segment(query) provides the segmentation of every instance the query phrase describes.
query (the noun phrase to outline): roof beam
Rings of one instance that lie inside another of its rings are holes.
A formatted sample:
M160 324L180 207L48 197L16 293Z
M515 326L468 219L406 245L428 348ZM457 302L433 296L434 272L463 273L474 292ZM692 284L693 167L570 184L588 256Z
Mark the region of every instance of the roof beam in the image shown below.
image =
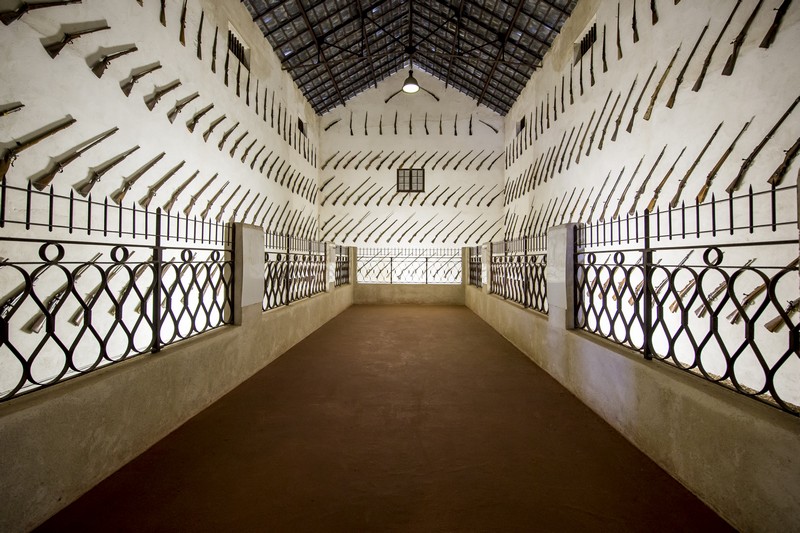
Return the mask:
M451 50L451 54L455 54L457 50L458 46L461 23L464 5L464 0L460 0L457 17L455 34ZM449 84L450 75L452 66L452 61L448 65L445 78L445 88L447 88Z
M503 38L501 40L497 56L493 62L490 72L484 84L476 105L480 105L484 98L498 64L498 62L504 53L505 45L514 28L515 24L524 4L525 0L518 0L514 13Z
M357 3L359 11L361 15L361 29L363 45L363 50L366 51L367 59L369 62L374 87L377 88L377 77L375 71L373 59L371 53L368 37L366 31L366 13L361 7L361 0L358 0Z
M324 65L332 83L343 106L346 105L343 97L335 77L330 67L327 62L324 52L320 45L320 40L314 32L313 27L303 6L301 0L295 0L295 2L301 11L303 19L307 27L307 29L313 38L317 48L320 58Z

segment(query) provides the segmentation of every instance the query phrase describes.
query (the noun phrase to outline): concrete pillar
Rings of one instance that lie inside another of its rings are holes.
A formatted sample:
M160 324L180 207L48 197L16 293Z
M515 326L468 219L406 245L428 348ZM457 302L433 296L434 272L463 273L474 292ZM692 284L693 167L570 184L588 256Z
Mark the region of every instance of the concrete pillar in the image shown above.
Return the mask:
M326 281L325 292L330 292L334 290L336 278L336 245L332 243L325 243L326 255Z
M263 229L257 226L240 223L235 223L234 262L234 288L233 311L235 325L242 325L243 310L248 307L257 305L261 306L263 302L265 281L264 277L265 263L264 244L265 240Z
M488 295L490 291L491 275L491 243L486 243L481 246L481 256L482 266L481 270L482 282L482 292Z
M470 279L470 247L462 247L462 275L461 284L465 287L469 285Z
M562 329L574 329L574 246L575 224L570 223L548 228L547 233L547 265L546 272L548 305L549 309L548 315L551 326Z

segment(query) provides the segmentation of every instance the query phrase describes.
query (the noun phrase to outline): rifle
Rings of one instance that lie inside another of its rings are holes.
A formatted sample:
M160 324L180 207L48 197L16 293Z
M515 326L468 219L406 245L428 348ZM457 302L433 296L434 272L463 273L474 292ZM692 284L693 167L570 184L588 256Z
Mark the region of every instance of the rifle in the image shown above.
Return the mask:
M722 27L716 39L712 45L705 59L700 73L692 89L695 92L699 91L703 83L706 74L711 62L714 53L729 25L733 17L741 4L741 0L736 0L736 3Z
M266 227L267 231L273 227L273 221L275 221L277 226L287 209L289 204L288 200L284 205L282 210L278 209L277 207L270 220ZM278 218L276 222L275 219L277 214Z
M144 97L144 101L148 109L152 111L157 104L165 95L181 86L182 82L179 80L175 80L164 86L155 88L154 93L148 96Z
M580 205L580 201L585 190L586 189L582 188L577 199L575 204L572 209L569 216L569 221L573 221L574 219L574 215L577 209L578 205ZM563 218L561 222L563 225Z
M572 141L575 131L576 126L573 126L568 139L563 153L562 153L558 167L558 173L560 174L562 171L564 163L567 153L567 149ZM576 140L577 143L577 137ZM580 130L579 133L580 135ZM574 144L573 147L574 149Z
M723 124L723 122L721 122L714 131L703 148L687 171L686 173L679 183L677 191L669 204L671 208L677 207L682 191L686 184L690 176L713 141Z
M619 213L622 205L626 197L627 193L633 182L644 159L644 155L638 163L635 169L625 187L620 198L614 213L611 218L613 220L619 217Z
M180 22L179 41L181 45L185 46L185 33L187 10L187 0L184 0L180 17Z
M394 215L390 213L386 218L373 228L371 232L365 237L364 242L368 242L374 233ZM366 228L356 236L355 240L358 241L361 234L368 228Z
M423 170L429 161L437 154L438 154L438 151L434 151L432 155L430 156L422 163L421 167Z
M324 189L331 181L335 179L335 176L332 176L323 182L323 183L319 188L319 190L320 192L324 190Z
M173 192L169 200L166 202L162 208L162 212L163 211L170 213L172 208L180 195L185 189L198 175L200 171L195 171L190 177L177 188Z
M594 189L594 186L592 186L582 207L577 221L579 223L583 220L583 215L589 202Z
M197 201L197 200L210 185L215 181L219 174L215 173L197 192L190 197L190 201L183 211L184 215L188 217L189 214L193 208Z
M610 170L602 185L600 190L597 195L590 211L587 218L587 222L591 222L593 214L599 201L599 199L609 179L610 179L611 172Z
M633 43L637 43L639 40L638 28L636 8L636 0L633 0L632 26L633 34Z
M177 100L173 108L167 113L167 117L170 123L173 123L178 114L183 110L183 108L191 102L199 97L199 93L195 92L195 93L186 97L182 99Z
M696 286L696 278L692 278L677 294L675 301L671 303L669 308L672 313L676 313L679 308L680 304L692 288Z
M89 169L89 175L83 182L74 185L74 189L85 198L91 191L95 184L99 182L103 175L104 175L115 166L119 164L131 154L141 148L137 145L132 148L120 154L100 165Z
M71 274L71 278L44 301L44 309L40 309L21 329L27 333L39 333L45 321L48 317L52 318L54 313L60 307L60 303L75 285L89 267L96 262L101 257L102 253L96 253L93 258L77 267Z
M238 147L245 137L246 138L248 134L249 136L249 131L245 131L241 136L237 138L232 146L231 150L229 151L229 155L230 157L234 157L235 152L238 148Z
M226 115L223 115L211 122L207 130L203 134L203 138L204 142L206 142L215 129L220 123L226 119Z
M632 132L633 125L635 117L638 112L639 107L647 88L651 81L657 67L658 63L656 62L651 70L649 74L646 82L638 96L637 100L634 105L630 119L626 129L628 133ZM634 79L634 86L636 82ZM623 115L621 113L620 117ZM623 110L624 113L624 107ZM616 136L616 130L615 133Z
M491 170L492 166L502 157L502 154L500 154L491 162L487 168L487 171Z
M475 183L465 190L465 191L456 201L454 204L454 207L457 208L460 201L474 186L475 188ZM442 205L446 205L446 201L445 203Z
M399 206L402 206L405 200L408 199L411 194L412 193L404 193L400 201ZM421 190L420 192L415 193L412 197L412 202L409 204L413 203L413 200L419 196L422 192Z
M743 44L750 26L754 20L763 3L763 0L758 0L758 1L755 7L739 33L733 42L733 49L722 71L722 75L726 76L730 76L734 70L736 61L740 50Z
M212 206L229 184L231 182L226 181L218 191L211 197L207 203L207 205L201 213L200 216L201 220L205 220ZM200 196L200 192L197 195L192 197L193 201ZM216 177L216 173L214 177Z
M227 206L233 199L241 188L241 185L238 185L231 195L224 201L220 208L220 210L215 219L218 222L220 222L223 216L225 210ZM233 220L239 207L244 200L249 194L250 190L248 189L242 199L236 207L232 215L231 220Z
M618 93L617 98L616 98L611 110L604 125L601 133L601 137L598 144L598 150L602 150L606 133L612 117L619 101L621 97L621 93ZM591 147L591 141L590 143L590 149Z
M658 295L663 289L670 280L671 276L667 275L665 279L656 287L653 294ZM675 269L681 268L685 264L692 254L694 250L690 250L678 264ZM629 299L629 303L633 305L634 298L639 295L639 290L642 286L644 282L644 281L638 285L634 295ZM655 304L655 302L651 302L651 306ZM691 285L686 290L691 289ZM662 262L659 260L659 264Z
M770 184L776 187L780 185L792 162L800 150L800 136L788 150L786 149L784 159L782 162L776 169L772 175L768 180Z
M784 314L788 319L792 315L797 312L798 308L800 308L800 298L798 298L788 302L786 309L779 313L780 314L763 325L767 330L773 333L777 332L785 325Z
M445 206L446 206L448 201L463 187L461 186L459 186L444 200L442 205ZM433 205L435 205L436 202L435 201Z
M783 18L793 0L784 0L777 9L773 22L761 43L760 43L759 47L764 49L768 48L773 42Z
M127 178L124 178L120 189L111 196L112 201L118 204L120 204L129 190L130 190L136 181L140 178L166 155L162 152L154 158L145 164Z
M367 198L368 199L364 202L364 206L368 206L369 202L383 190L383 187L379 187L371 196Z
M371 178L368 177L360 184L355 188L345 200L342 206L346 206L347 203L352 196L365 185L368 183ZM333 202L334 207L337 204L338 198Z
M483 164L490 158L493 153L494 152L490 152L485 158L481 160L481 161L476 168L476 171L479 171Z
M138 201L139 204L142 208L147 209L158 191L167 181L185 165L185 161L182 161L170 170L154 184L148 187L148 191L145 196Z
M340 165L343 161L352 151L348 150L334 165L333 169L336 170L338 169L339 163Z
M128 79L121 82L120 87L123 93L127 96L129 96L134 85L142 78L162 68L162 66L159 62L155 64L151 65L136 73L131 73Z
M503 195L503 191L500 192L492 198L489 201L486 205L486 207L490 207L494 200L500 196L502 193Z
M695 309L695 313L698 318L702 318L707 312L711 310L711 306L710 304L717 300L727 288L728 284L728 280L723 280L709 295L706 302L700 304L700 306ZM747 268L754 262L756 258L752 258L741 268Z
M623 107L615 121L615 128L611 138L612 143L616 141L621 122L626 110L634 89L637 83L638 79L638 74L634 80L631 86L624 102ZM638 106L638 101L635 107L634 106L634 111L631 117L631 123L630 125L632 129L632 122L637 110ZM650 77L652 77L655 67L651 72ZM650 79L649 77L648 82L649 84Z
M372 158L367 164L364 169L365 171L368 170L375 161L380 158L383 153L382 149L381 151Z
M476 204L476 207L480 205L483 200L487 198L487 196L498 186L495 184L489 189L487 191L478 201Z
M589 133L589 130L596 114L596 110L593 110L592 114L588 123L587 128L584 132L584 134L579 145L578 154L575 160L575 164L579 164L584 145ZM599 124L599 118L598 121Z
M162 26L166 27L166 0L160 0L160 12L159 19Z
M110 29L110 28L107 24L103 23L103 25L98 27L82 29L63 33L60 39L50 44L43 46L51 58L55 59L65 46L71 43L82 36Z
M660 79L651 98L648 108L643 117L645 120L649 120L652 114L655 102L677 57L682 45L680 43Z
M647 209L648 213L654 211L657 200L663 187L666 183L673 171L678 161L679 161L686 149L686 147L684 147L668 171L659 183L654 191L653 197L649 203Z
M327 166L340 152L338 149L337 151L324 162L320 169L324 171Z
M416 152L417 151L414 151L406 157L399 166L398 168L406 168L405 166L407 162ZM387 168L391 169L391 165Z
M187 129L191 132L193 132L199 120L209 112L213 109L215 104L212 103L207 106L194 114L190 120L186 124Z
M104 55L90 67L92 72L100 79L112 61L118 58L129 54L138 51L138 47L135 45L130 45L130 46L122 50L109 54Z
M26 106L19 102L15 102L8 104L4 105L0 105L0 117L4 117L20 110Z
M341 183L335 187L331 192L330 194L325 196L321 203L321 206L324 206L326 202L332 195L336 193L338 189L345 185L343 184L345 183Z
M485 149L478 152L478 153L474 158L470 160L470 162L466 165L465 170L466 171L468 171L470 167L485 151Z
M242 223L246 223L247 218L250 211L254 206L257 201L260 197L261 193L256 194L256 195L248 206L243 214L241 219ZM265 196L264 202L266 202L266 198Z
M240 124L238 121L234 125L225 132L224 132L218 145L218 148L221 152L224 146L224 145L231 134L237 129Z
M698 39L693 47L676 79L676 82L672 92L666 104L667 108L672 108L674 105L677 93L680 85L691 61L710 24L710 20L704 27Z
M629 216L633 216L636 211L637 206L638 202L645 191L647 183L648 183L661 160L664 155L667 145L665 145L651 168L649 172L641 184L635 195L633 203L628 213Z
M602 54L603 73L606 73L608 69L607 63L606 52L606 26L604 23L603 28ZM563 76L562 78L562 103L563 101Z
M432 203L432 206L435 206L438 202L438 201L443 195L447 193L447 192L450 188L450 186L447 186L434 200Z
M67 116L54 123L36 131L18 140L13 140L9 143L12 146L3 148L0 152L0 180L5 179L7 172L20 152L65 129L77 122L71 115Z
M370 150L365 154L363 158L358 161L354 167L354 170L357 170L361 164L362 163L371 155L372 151Z
M349 186L345 187L336 199L335 198L332 204L334 206L336 205L339 199L341 199L342 196L347 193L351 186L347 185Z
M617 16L616 23L616 43L618 55L618 60L621 60L623 57L623 53L621 45L620 24L619 26L620 12L620 2L618 2Z
M78 327L82 321L89 323L91 315L90 314L92 307L102 294L104 288L109 287L109 283L124 265L124 263L117 263L108 273L100 283L87 293L83 299L86 305L81 305L68 320L68 322ZM125 261L134 255L136 251L132 251L128 256Z
M201 10L201 15L198 27L197 38L196 55L198 60L202 60L202 38L204 22L204 10Z
M117 132L118 128L115 127L79 145L74 149L68 155L57 157L51 167L32 181L32 185L39 190L43 189L51 183L57 173L61 172L68 165L80 157L86 152L99 144Z
M559 224L563 224L566 216L567 210L568 210L576 191L577 191L577 187L574 187L572 192L569 197L567 201L563 211L561 211L561 215L560 217ZM578 200L579 202L580 198L579 196ZM577 208L577 202L576 205ZM574 207L573 210L574 213Z
M454 165L453 169L454 171L458 169L459 165L475 150L471 150L466 154Z
M274 178L274 180L277 184L278 178L278 176L283 168L285 164L285 161L281 160L281 163L276 172ZM268 180L271 174L272 174L272 170L280 158L277 156L275 160L270 166L270 167L267 172L267 178Z
M21 18L25 14L32 10L44 8L63 6L71 4L81 3L82 0L62 0L60 1L30 3L24 0L17 8L4 11L0 13L0 21L2 21L4 25L9 25L13 22Z
M765 136L761 141L753 150L748 157L744 160L740 169L733 181L727 186L726 191L730 194L739 189L745 174L757 156L774 134L800 101L800 96L798 96Z
M215 25L215 33L212 46L211 69L212 73L216 73L216 65L217 45L218 41L219 27Z
M606 220L604 218L607 208L612 196L618 185L625 171L625 167L623 167L614 183L610 192L604 203L603 209L600 215L599 220Z
M413 235L409 239L409 244L418 233L435 219L437 215L434 215L427 221L419 227ZM398 239L398 243L403 241L402 240L405 236L413 227L413 225L407 229Z
M4 299L2 305L0 305L0 319L8 320L10 316L16 309L19 304L25 299L35 283L48 267L44 267L34 271L30 278L30 282L24 282L19 286L8 294ZM1 262L6 263L8 259L5 259Z
M722 166L732 152L738 140L748 128L754 117L745 123L743 127L708 175L704 184L698 193L696 199L697 203L701 203L703 202L714 179Z
M450 151L445 151L442 155L434 164L432 168L432 170L435 170L437 165L444 159L449 152Z
M372 213L368 212L355 224L357 225L353 226L343 238L343 241L347 242L348 239L351 233L356 230L361 223ZM336 241L338 237L338 233L334 236L333 240Z
M258 139L254 139L252 143L248 146L241 157L240 162L245 163L245 159L256 143ZM258 158L263 151L266 147L266 145L262 145L262 146L256 154L253 159L250 166L251 169L254 169L255 163Z
M402 223L396 228L392 234L388 237L386 242L391 242L396 234L411 220L412 217L413 219L414 214L412 214ZM413 228L413 223L412 226ZM379 238L380 240L380 235Z
M373 183L366 189L364 191L354 202L354 205L356 205L371 189L377 185L377 183ZM347 204L347 199L343 205L343 206Z

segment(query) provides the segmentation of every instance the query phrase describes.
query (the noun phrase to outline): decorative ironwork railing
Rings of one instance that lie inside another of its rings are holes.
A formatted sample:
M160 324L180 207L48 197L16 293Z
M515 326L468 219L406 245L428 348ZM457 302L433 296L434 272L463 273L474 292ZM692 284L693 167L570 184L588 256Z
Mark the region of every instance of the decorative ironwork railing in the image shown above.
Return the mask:
M546 234L509 241L491 243L490 283L490 292L517 303L527 308L533 309L542 313L548 313L547 292L547 286L545 275L547 256L547 245Z
M381 284L460 284L462 280L462 261L460 248L435 248L429 249L407 248L367 248L358 250L357 265L357 282L366 284L370 283Z
M51 187L45 193L11 186L0 183L0 252L4 257L0 269L0 400L5 400L149 352L158 352L163 346L232 323L232 226L214 221L192 220L162 212L97 202L55 194ZM74 234L81 234L86 240L77 241Z
M337 287L350 284L350 247L346 246L336 246L335 273L335 287Z
M481 288L482 286L482 265L481 246L469 247L469 284Z
M265 289L262 307L265 310L273 309L324 292L326 283L326 250L325 243L321 242L268 233L265 236Z
M796 314L800 304L796 207L797 187L786 187L755 194L748 194L677 209L633 216L581 226L576 231L576 263L575 282L576 326L642 353L645 358L663 361L688 372L776 406L795 415L800 415L800 363L797 341L800 327Z

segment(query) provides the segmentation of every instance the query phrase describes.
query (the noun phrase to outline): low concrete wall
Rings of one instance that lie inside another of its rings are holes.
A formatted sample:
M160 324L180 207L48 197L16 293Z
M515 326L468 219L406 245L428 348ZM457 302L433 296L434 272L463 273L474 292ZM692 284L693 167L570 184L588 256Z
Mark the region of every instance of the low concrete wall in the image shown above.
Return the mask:
M464 305L464 285L460 284L454 285L416 284L355 284L354 289L354 304L410 304L433 305Z
M262 312L260 305L252 305L243 309L241 326L226 327L165 348L158 354L141 356L45 390L25 396L0 406L0 531L7 532L27 531L39 524L275 359L309 334L352 304L353 286L345 286L269 312Z
M583 332L565 330L563 318L553 320L470 286L466 290L466 305L574 394L634 444L738 529L747 532L783 532L800 530L800 420L770 407L656 361L646 361L638 354Z

